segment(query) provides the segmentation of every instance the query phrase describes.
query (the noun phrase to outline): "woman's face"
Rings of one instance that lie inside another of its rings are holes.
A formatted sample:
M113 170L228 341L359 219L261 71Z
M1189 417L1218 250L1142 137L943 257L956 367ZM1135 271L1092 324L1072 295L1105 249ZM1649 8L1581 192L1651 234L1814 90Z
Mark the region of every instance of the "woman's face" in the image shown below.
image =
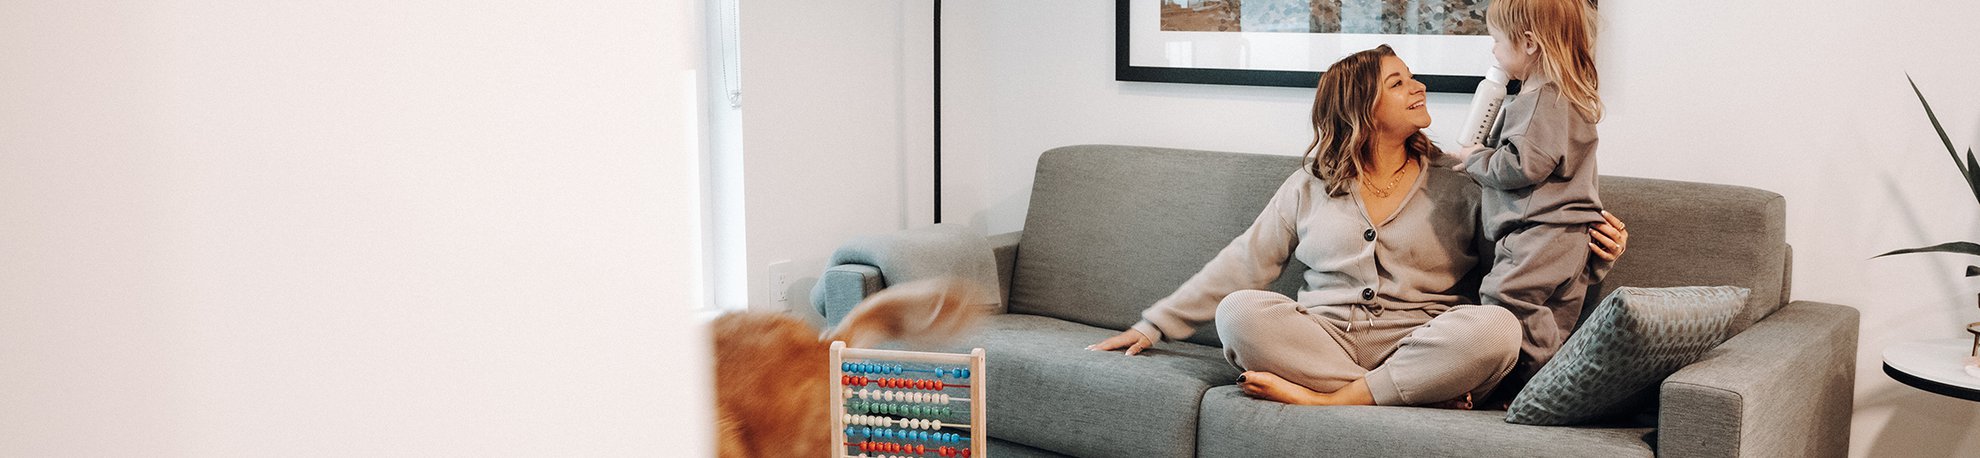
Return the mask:
M1381 61L1380 78L1373 118L1379 131L1414 132L1428 127L1432 121L1426 106L1426 86L1414 79L1412 74L1402 60L1394 56L1384 56Z

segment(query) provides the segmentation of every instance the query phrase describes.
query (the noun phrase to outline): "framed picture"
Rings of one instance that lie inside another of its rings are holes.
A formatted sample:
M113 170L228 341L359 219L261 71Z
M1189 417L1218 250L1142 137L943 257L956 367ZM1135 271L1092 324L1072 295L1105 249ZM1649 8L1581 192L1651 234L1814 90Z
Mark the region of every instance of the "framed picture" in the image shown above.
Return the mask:
M1488 0L1116 0L1117 55L1116 80L1185 83L1299 87L1312 88L1325 68L1348 54L1388 43L1432 92L1472 93L1493 61L1484 15Z

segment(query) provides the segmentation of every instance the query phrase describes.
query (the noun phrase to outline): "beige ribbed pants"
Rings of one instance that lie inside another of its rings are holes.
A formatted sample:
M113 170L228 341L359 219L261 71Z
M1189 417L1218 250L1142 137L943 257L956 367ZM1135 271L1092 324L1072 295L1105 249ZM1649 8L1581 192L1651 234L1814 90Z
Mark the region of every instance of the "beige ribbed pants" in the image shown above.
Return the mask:
M1305 306L1277 292L1246 290L1230 294L1218 305L1215 322L1227 359L1241 370L1269 372L1318 392L1333 392L1358 379L1366 379L1377 405L1418 405L1451 400L1467 393L1481 401L1512 368L1518 356L1522 334L1520 324L1507 309L1494 306L1462 305L1442 310L1373 310L1357 306Z

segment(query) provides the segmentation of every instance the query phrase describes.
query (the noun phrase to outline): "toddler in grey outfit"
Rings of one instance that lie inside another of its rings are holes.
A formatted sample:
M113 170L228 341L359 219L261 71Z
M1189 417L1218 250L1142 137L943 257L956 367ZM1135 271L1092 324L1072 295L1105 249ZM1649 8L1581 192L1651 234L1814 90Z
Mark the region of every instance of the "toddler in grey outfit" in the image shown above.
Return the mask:
M1505 381L1516 387L1549 361L1575 327L1589 285L1600 281L1611 264L1590 257L1590 225L1603 222L1595 155L1597 140L1595 124L1581 116L1555 83L1539 81L1509 99L1492 133L1479 150L1464 159L1461 167L1483 187L1480 210L1485 233L1495 246L1492 266L1480 285L1481 302L1510 309L1525 329L1518 365Z

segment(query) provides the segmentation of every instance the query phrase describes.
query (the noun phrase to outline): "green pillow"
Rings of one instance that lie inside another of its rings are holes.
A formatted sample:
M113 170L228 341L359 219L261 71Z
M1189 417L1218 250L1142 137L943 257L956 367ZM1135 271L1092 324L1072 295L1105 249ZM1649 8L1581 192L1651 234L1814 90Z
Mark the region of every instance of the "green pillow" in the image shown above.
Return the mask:
M1643 288L1620 287L1604 300L1582 326L1568 340L1554 359L1541 369L1515 397L1507 412L1507 422L1534 425L1566 425L1582 423L1629 411L1640 398L1634 395L1654 387L1675 371L1697 360L1728 337L1725 333L1733 319L1744 306L1750 291L1742 287L1709 287Z

